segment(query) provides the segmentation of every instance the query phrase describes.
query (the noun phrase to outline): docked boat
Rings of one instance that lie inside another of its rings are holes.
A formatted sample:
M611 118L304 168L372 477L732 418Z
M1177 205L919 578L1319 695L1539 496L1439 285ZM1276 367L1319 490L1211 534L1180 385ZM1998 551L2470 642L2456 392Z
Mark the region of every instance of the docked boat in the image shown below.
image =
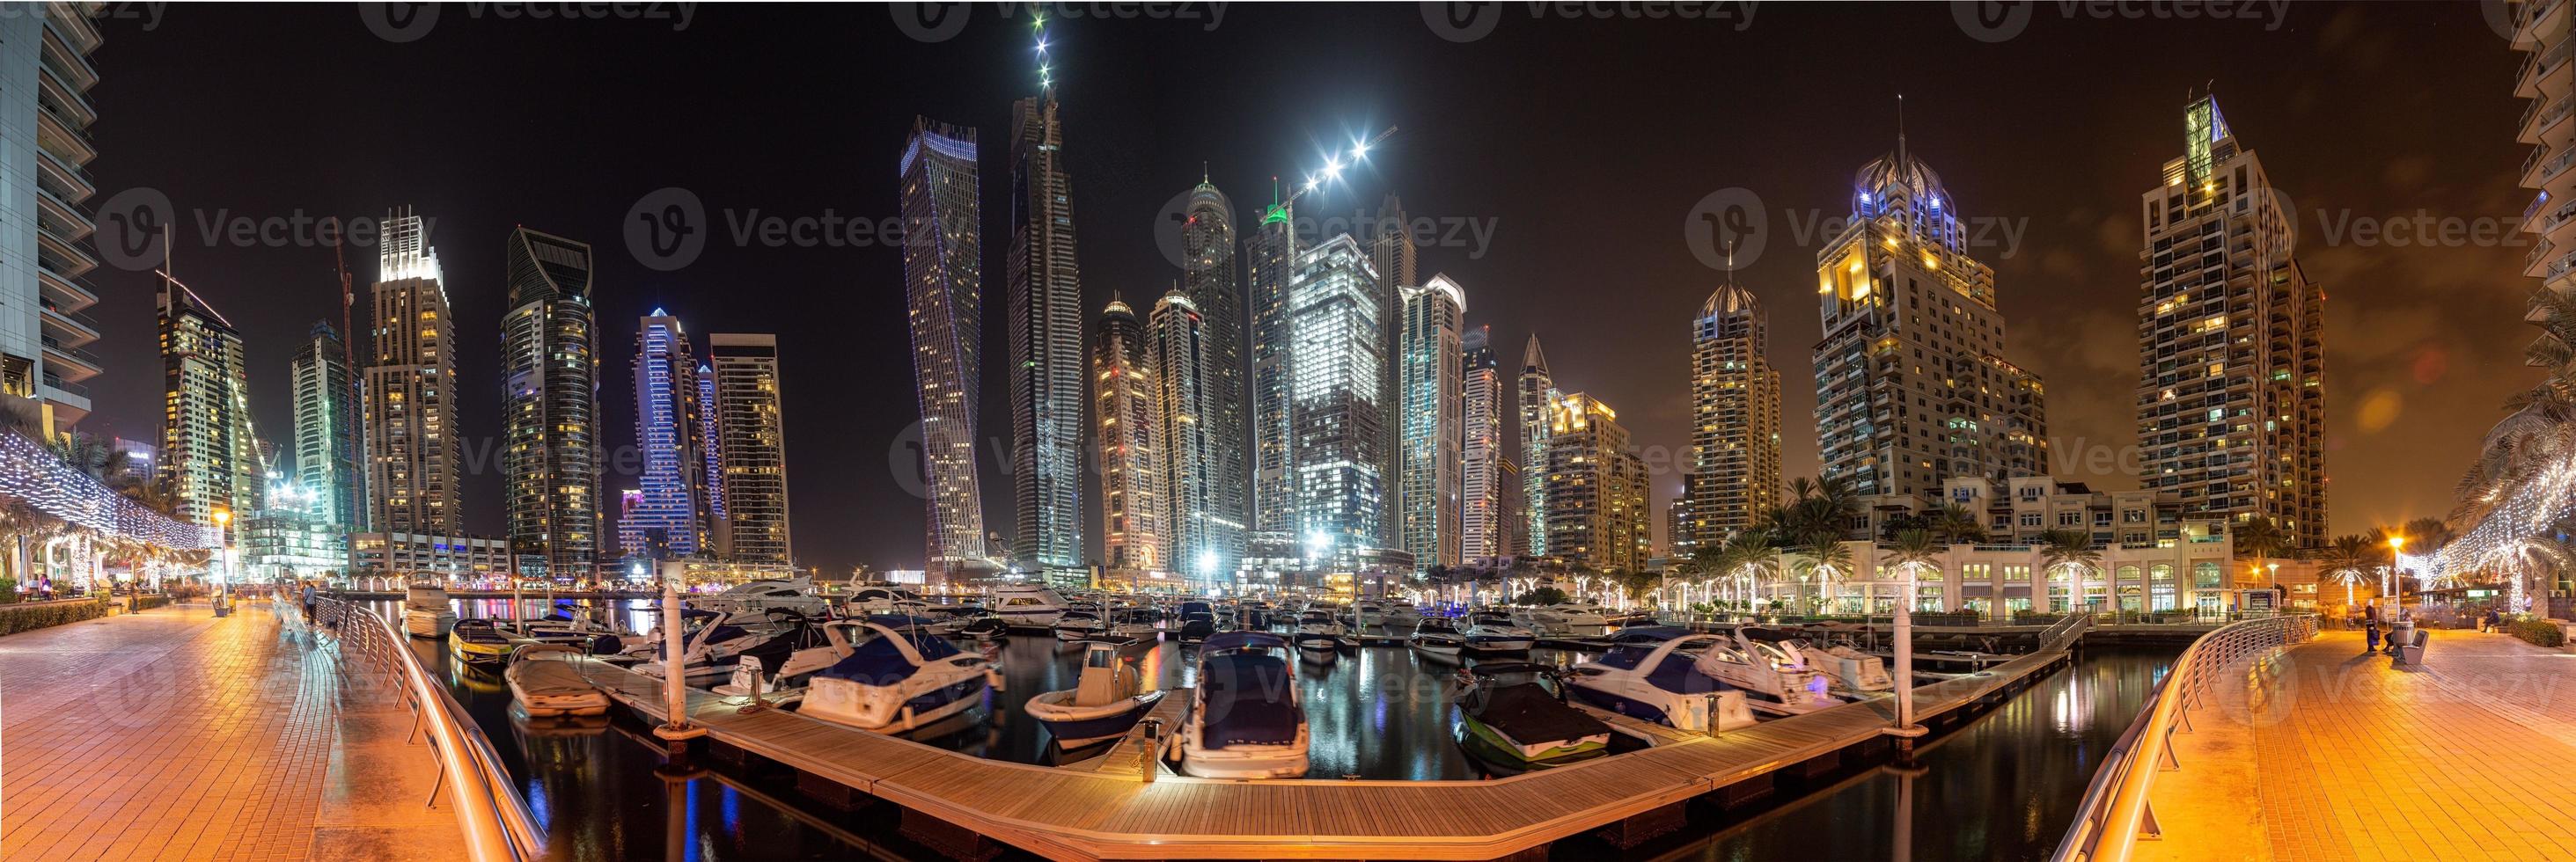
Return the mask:
M582 652L599 655L615 654L623 651L626 641L635 638L635 634L600 618L603 614L595 610L585 610L576 606L569 600L560 600L546 616L519 622L515 627L518 633L543 643L571 646Z
M1424 617L1420 609L1410 600L1396 599L1380 603L1383 617L1383 624L1391 628L1411 629Z
M991 687L991 665L983 656L961 651L946 639L915 630L898 630L873 621L862 624L874 634L855 645L849 654L811 676L799 714L867 730L886 732L908 731L963 712L981 703Z
M1110 626L1105 636L1111 641L1129 643L1152 642L1158 639L1159 630L1155 625L1156 614L1149 610L1136 608L1121 608L1110 611Z
M1509 615L1492 611L1479 611L1470 616L1470 624L1462 633L1466 641L1468 650L1479 653L1502 653L1527 652L1535 646L1536 634L1513 621Z
M1098 612L1083 610L1068 610L1059 617L1054 627L1055 636L1058 640L1068 642L1084 640L1104 634L1109 629L1109 623Z
M1328 611L1312 609L1300 613L1293 637L1295 646L1301 651L1318 650L1337 650L1347 645L1346 635L1348 630Z
M452 654L470 664L481 665L498 665L506 661L512 652L520 646L531 645L537 642L502 629L488 619L475 618L456 621L450 631L449 642Z
M1014 627L1037 628L1052 628L1069 608L1068 602L1053 589L1035 583L999 587L994 592L991 607L1006 623Z
M1824 649L1805 648L1805 655L1813 667L1826 674L1837 694L1860 694L1892 691L1895 685L1885 661L1848 643L1837 643Z
M718 593L686 597L688 607L722 614L754 617L774 609L791 611L809 618L824 618L830 615L831 601L817 593L811 577L800 576L792 578L756 580L734 585Z
M432 584L416 584L408 587L402 610L406 633L413 637L434 638L446 635L459 619L452 608L450 599L443 586Z
M1549 768L1606 754L1612 729L1601 720L1564 702L1542 682L1550 676L1547 668L1524 662L1481 663L1462 673L1468 680L1457 699L1462 720L1457 732L1460 744L1482 759L1511 771Z
M1541 637L1564 638L1590 638L1603 636L1607 629L1607 614L1600 606L1586 603L1571 602L1525 609L1518 614L1518 621Z
M572 662L581 654L566 646L540 644L516 650L504 675L514 700L527 715L537 717L572 715L587 716L603 715L611 703L604 691L584 677Z
M1183 602L1178 612L1179 626L1176 638L1183 643L1193 643L1203 641L1217 634L1217 621L1213 607L1208 603L1199 601Z
M1195 777L1240 779L1296 778L1307 772L1310 739L1287 641L1275 635L1251 632L1229 632L1212 636L1202 645L1190 709L1176 740L1183 771Z
M1467 640L1450 618L1437 616L1419 618L1408 643L1413 650L1435 658L1456 660L1467 647Z
M974 612L956 612L949 615L950 622L954 627L954 633L972 638L978 641L989 641L1007 638L1010 626L1001 617L990 612L978 610Z
M1657 643L1624 643L1615 645L1594 660L1576 665L1566 680L1569 695L1585 703L1615 713L1684 730L1707 731L1713 722L1720 731L1755 723L1744 695L1701 669L1685 648L1704 648L1724 645L1722 635L1686 633Z
M802 624L787 632L741 650L725 683L712 688L715 694L731 697L750 697L756 689L764 701L780 705L801 701L813 675L851 653L855 641L874 633L856 622L838 621L819 624ZM894 615L879 615L868 619L896 629L916 628L922 620Z
M1740 648L1719 643L1702 648L1696 661L1695 669L1747 694L1750 708L1778 714L1803 714L1844 703L1829 693L1830 683L1824 675L1807 667L1794 644L1743 640Z
M1120 660L1115 645L1094 643L1086 650L1084 666L1076 688L1038 693L1026 703L1025 711L1047 729L1062 748L1073 749L1121 738L1167 694L1163 690L1143 691L1142 675L1134 665Z
M852 585L852 592L841 602L846 611L855 616L860 616L911 611L928 605L915 591L889 582L866 582Z
M729 615L683 607L681 654L684 685L701 686L729 678L741 653L780 637L795 638L797 630L811 621L807 617L783 608L763 612L759 623L740 621L740 615ZM620 658L634 662L632 669L646 676L662 677L666 659L664 639L658 632L626 651Z

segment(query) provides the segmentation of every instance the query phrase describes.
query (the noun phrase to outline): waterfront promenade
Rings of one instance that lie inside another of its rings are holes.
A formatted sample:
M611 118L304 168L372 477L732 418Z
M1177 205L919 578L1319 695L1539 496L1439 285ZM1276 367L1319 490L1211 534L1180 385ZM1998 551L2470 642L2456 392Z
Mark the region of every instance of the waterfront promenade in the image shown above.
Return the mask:
M426 807L437 767L425 746L405 743L411 719L389 688L369 685L363 675L341 673L341 658L295 620L281 620L263 603L245 601L233 616L216 619L203 604L166 608L0 637L0 857L13 860L168 859L458 859L464 854L458 826L445 805Z
M2576 791L2566 778L2576 770L2576 654L2534 647L2506 635L2434 630L2422 666L2393 667L2386 655L2364 656L2360 633L2338 630L2268 658L2232 667L2205 706L2191 715L2192 730L2172 737L2181 768L2158 777L2150 799L2163 839L2139 842L2136 857L2147 860L2280 860L2569 859L2576 853Z

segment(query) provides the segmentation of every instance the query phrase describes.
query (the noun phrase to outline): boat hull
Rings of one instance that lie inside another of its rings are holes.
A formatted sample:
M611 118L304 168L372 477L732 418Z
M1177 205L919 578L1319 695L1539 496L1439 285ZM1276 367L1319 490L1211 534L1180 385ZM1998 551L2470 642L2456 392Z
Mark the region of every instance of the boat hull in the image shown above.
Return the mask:
M799 713L808 716L861 729L889 733L908 731L963 712L980 702L990 685L985 673L978 669L969 677L923 686L865 686L851 680L823 677L811 681Z
M1149 713L1167 692L1161 691L1147 692L1111 705L1089 708L1057 705L1062 701L1070 701L1073 690L1042 693L1027 703L1026 711L1048 730L1062 748L1073 749L1121 738Z

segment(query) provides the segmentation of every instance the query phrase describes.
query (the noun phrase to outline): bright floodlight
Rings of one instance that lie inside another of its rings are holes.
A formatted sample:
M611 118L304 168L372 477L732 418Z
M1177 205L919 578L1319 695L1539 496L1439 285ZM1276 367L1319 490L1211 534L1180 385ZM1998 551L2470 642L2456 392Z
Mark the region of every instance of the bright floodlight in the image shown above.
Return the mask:
M1352 156L1354 160L1364 157L1368 149L1368 142L1364 140L1355 143L1352 152Z

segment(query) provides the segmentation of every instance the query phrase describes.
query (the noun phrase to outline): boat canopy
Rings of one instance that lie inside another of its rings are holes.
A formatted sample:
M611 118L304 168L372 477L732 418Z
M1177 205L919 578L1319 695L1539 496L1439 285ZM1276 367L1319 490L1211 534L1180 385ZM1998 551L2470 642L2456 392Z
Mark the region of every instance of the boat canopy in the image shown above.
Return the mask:
M1229 649L1289 649L1289 642L1276 635L1266 633L1237 631L1220 633L1207 637L1201 646L1203 653Z
M960 650L942 638L929 635L908 638L900 634L869 639L856 646L850 654L821 671L819 675L881 685L909 678L921 666L908 652L917 653L919 662L924 663L959 654ZM912 646L912 650L905 650L906 641Z

